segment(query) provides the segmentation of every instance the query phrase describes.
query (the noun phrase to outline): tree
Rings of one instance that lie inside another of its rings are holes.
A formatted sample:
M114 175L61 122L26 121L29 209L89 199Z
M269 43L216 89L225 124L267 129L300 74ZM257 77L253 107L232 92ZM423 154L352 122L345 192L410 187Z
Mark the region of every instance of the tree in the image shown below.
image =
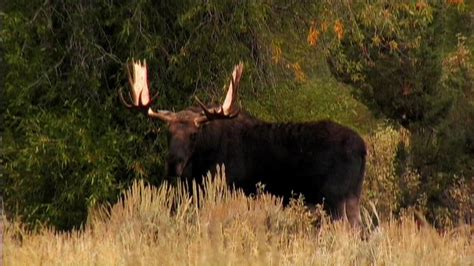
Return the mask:
M456 49L456 34L470 35L473 30L464 26L470 23L469 10L473 6L465 6L463 1L429 2L423 0L415 1L406 1L344 2L325 1L323 15L319 24L311 26L308 41L314 46L317 38L327 51L327 60L333 75L341 81L353 86L355 95L375 113L407 128L411 133L411 147L408 156L400 156L408 159L402 163L405 170L418 172L423 179L416 191L416 197L399 205L405 207L423 202L421 207L427 211L431 219L441 225L451 223L461 217L460 213L473 208L471 203L465 204L465 195L471 193L474 173L472 166L474 154L472 148L472 106L472 68L469 50L460 42L454 55L449 53ZM461 201L447 194L461 187ZM448 63L453 60L461 63L456 64ZM327 25L333 25L332 29Z
M17 215L29 224L45 223L65 229L80 225L86 218L87 210L102 202L116 200L119 192L134 179L141 178L155 184L160 183L164 173L163 155L166 148L164 137L157 137L159 127L130 114L117 102L117 89L126 83L124 64L131 58L146 58L151 68L153 89L160 91L159 104L164 107L188 105L191 94L218 91L232 66L241 59L247 63L248 74L256 73L254 47L260 41L256 31L259 23L263 23L265 8L261 2L248 1L241 5L230 1L184 1L123 1L119 4L108 1L16 1L2 2L0 45L7 66L2 86L3 129L0 159L3 167L1 193L5 196L6 207L11 215Z

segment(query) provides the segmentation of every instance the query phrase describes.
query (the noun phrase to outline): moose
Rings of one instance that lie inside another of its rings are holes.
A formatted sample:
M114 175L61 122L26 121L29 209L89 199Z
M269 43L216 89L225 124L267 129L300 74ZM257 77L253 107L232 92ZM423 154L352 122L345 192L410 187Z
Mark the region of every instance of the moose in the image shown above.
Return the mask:
M227 182L247 193L255 191L257 182L265 185L265 190L286 200L296 194L303 194L307 205L322 204L334 220L347 219L353 227L361 226L360 207L360 200L364 176L366 149L363 139L355 132L349 128L328 120L302 123L270 123L258 119L238 107L237 97L243 70L243 63L235 65L225 99L222 105L205 105L196 97L198 105L178 112L163 110L154 110L150 107L157 95L151 97L148 83L146 62L131 62L127 67L131 91L129 95L131 103L126 101L120 89L119 98L126 107L140 110L151 118L158 119L166 123L169 134L169 148L167 160L167 176L198 179L220 164L224 164Z

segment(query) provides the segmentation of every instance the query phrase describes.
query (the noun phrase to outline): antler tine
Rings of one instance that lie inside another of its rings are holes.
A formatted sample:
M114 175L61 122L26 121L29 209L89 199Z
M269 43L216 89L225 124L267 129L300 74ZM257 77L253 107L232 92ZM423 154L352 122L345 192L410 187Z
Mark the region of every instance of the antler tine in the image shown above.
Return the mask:
M153 102L159 97L159 94L158 90L155 94L155 95L152 96L150 100L150 102L154 103Z
M230 118L235 116L238 114L239 110L235 107L237 99L237 95L243 70L243 63L241 62L235 66L233 72L232 76L226 96L223 104L217 108L208 108L200 101L198 97L194 97L202 109L207 120L211 120L221 118ZM201 124L205 119L203 121L199 121Z
M126 102L126 100L125 100L123 95L122 88L119 88L118 92L119 98L123 105L124 105L128 108L130 109L134 106L133 105ZM130 96L130 91L128 94L130 99L132 99L131 94ZM132 101L133 103L133 100Z
M130 68L131 64L133 68L132 62L134 61L131 61L127 63L126 66L127 71L127 75L129 82L130 85L133 86L133 78Z
M158 91L151 99L150 96L148 78L148 68L146 62L146 60L142 61L136 61L132 59L126 66L127 70L127 74L130 85L129 98L131 99L131 103L129 103L125 100L123 95L122 88L119 89L119 97L122 103L128 108L138 109L139 110L146 113L149 117L153 118L157 118L163 121L167 122L171 122L176 120L176 115L174 112L163 110L153 111L151 107L150 107L155 99L158 97Z
M207 117L213 116L212 115L212 113L205 105L196 95L195 98L196 101L204 112Z
M239 64L235 66L232 74L232 78L230 82L227 94L223 104L222 107L225 116L226 115L233 115L233 113L237 111L238 113L238 110L234 110L235 108L235 103L237 102L238 90L240 86L240 81L243 71L243 64L241 61Z
M132 104L136 106L138 105L138 95L135 95L134 85L135 81L135 75L134 64L133 66L134 62L133 60L129 62L128 62L126 66L127 70L127 74L129 82L131 89L131 93L134 95L130 95L130 91L129 94L129 95L132 100ZM131 68L133 69L130 69Z

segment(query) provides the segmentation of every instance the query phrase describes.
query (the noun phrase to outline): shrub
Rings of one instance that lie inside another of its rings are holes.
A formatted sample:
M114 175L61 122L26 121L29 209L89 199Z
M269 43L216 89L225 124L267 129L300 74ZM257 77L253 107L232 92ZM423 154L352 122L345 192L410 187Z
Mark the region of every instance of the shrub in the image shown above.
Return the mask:
M159 185L164 174L165 139L158 126L126 111L117 100L117 89L126 85L124 65L131 58L145 58L149 64L153 90L161 92L158 102L161 108L181 107L188 105L193 94L200 93L212 98L226 81L231 67L242 59L246 64L246 78L259 81L249 85L261 89L266 80L252 77L266 70L269 53L265 52L264 37L260 31L268 22L269 7L262 1L247 1L242 3L233 1L123 1L119 3L107 1L78 1L54 2L20 0L2 3L0 38L1 62L2 139L0 154L2 169L0 193L4 196L7 210L12 215L17 215L31 223L49 223L65 229L80 225L86 218L87 209L98 203L116 199L120 190L126 187L136 178L142 178Z
M420 211L437 227L441 228L450 227L465 223L472 224L474 203L471 196L474 189L472 179L465 176L460 176L450 173L432 172L432 176L421 175L411 163L415 155L420 156L413 149L419 149L419 146L414 146L412 142L414 138L410 132L402 128L396 130L390 126L383 126L366 137L368 152L366 174L363 193L363 204L366 208L371 209L370 205L374 204L380 218L386 220L393 216L399 217L414 209ZM430 156L427 148L426 157Z
M469 49L466 44L473 41L461 38L456 47L456 36L466 35L471 36L472 30L462 25L471 23L469 13L473 7L460 1L410 1L342 2L324 1L325 10L321 19L310 27L309 39L312 46L319 42L326 49L328 63L334 76L339 80L353 86L353 93L375 113L390 120L395 126L401 125L410 131L410 146L399 150L396 166L376 170L388 172L376 174L391 184L394 179L408 178L407 191L387 191L392 205L397 209L411 205L423 208L431 220L439 226L455 224L460 218L459 213L471 213L467 210L459 211L465 205L463 196L455 199L447 192L465 183L466 188L461 194L472 192L473 162L474 155L472 141L474 122L472 66ZM410 184L416 180L419 184ZM317 35L318 42L314 41Z

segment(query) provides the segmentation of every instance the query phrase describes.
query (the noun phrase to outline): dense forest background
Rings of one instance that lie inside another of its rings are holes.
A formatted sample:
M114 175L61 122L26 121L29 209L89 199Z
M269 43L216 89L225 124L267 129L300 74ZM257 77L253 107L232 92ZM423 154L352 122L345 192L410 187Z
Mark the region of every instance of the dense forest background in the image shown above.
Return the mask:
M371 152L367 170L364 201L374 203L384 215L396 215L413 208L422 211L435 226L451 226L465 222L472 223L474 204L474 134L473 5L460 0L418 1L305 1L278 0L234 1L230 0L128 1L15 1L0 1L0 164L0 191L8 216L33 226L47 224L64 230L79 226L87 220L87 211L105 202L116 202L121 192L138 178L159 186L165 176L166 131L162 124L150 121L140 114L129 112L118 101L117 90L127 86L125 66L130 59L146 59L149 65L151 88L160 95L156 104L159 108L178 110L192 104L194 94L208 101L220 101L234 63L243 61L246 67L242 87L242 105L258 118L274 121L302 121L330 118L354 128L364 135Z

